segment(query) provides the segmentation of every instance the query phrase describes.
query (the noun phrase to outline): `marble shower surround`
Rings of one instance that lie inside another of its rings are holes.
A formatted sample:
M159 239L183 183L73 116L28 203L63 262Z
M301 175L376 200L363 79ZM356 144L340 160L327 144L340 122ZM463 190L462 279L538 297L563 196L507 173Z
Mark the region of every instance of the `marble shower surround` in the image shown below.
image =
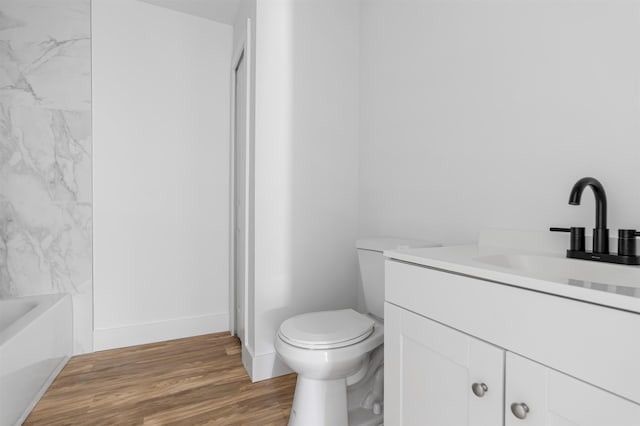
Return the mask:
M74 322L77 352L90 351L92 344L92 251L91 128L91 69L90 0L1 0L0 5L0 298L29 295L68 292L74 296Z

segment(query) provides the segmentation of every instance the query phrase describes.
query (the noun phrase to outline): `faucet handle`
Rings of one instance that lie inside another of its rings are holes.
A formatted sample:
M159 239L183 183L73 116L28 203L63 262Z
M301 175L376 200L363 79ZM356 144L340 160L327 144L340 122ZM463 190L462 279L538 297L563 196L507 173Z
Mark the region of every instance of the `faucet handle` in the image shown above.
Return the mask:
M570 241L570 251L585 251L585 227L575 227L567 228L551 227L549 231L556 232L566 232L571 234Z
M636 231L635 229L619 229L618 234L620 239L621 238L635 238L636 236L640 236L640 231Z
M625 256L636 256L636 237L640 236L640 232L639 232L634 229L619 229L618 234L618 255Z

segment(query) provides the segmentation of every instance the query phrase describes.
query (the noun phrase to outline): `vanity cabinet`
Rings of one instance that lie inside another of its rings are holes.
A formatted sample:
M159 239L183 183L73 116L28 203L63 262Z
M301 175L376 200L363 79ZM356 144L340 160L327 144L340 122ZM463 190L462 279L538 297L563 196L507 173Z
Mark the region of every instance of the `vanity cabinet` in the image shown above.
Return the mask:
M388 260L386 270L385 337L385 426L533 425L538 426L640 426L640 393L636 388L640 374L637 345L628 343L631 335L636 340L640 329L639 315L426 267Z

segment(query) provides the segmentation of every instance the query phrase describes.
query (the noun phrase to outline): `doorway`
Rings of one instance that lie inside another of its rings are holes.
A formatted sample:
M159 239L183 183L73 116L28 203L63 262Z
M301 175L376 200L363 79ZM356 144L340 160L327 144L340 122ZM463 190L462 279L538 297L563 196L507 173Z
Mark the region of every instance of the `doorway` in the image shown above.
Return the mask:
M244 345L245 339L247 256L247 143L246 109L247 105L247 72L245 51L243 48L234 64L233 75L233 118L232 178L232 287L230 292L232 312L230 312L231 326L231 332L239 337Z

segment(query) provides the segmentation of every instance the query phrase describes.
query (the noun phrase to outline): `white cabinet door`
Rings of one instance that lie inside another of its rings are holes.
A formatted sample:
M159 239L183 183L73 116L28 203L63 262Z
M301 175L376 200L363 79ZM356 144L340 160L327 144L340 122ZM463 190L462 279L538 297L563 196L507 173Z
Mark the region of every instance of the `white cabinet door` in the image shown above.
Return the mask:
M506 361L506 377L505 422L506 426L640 426L640 405L634 403L603 390L524 358L507 352ZM514 407L516 414L512 412L512 404L520 404ZM516 415L526 416L520 420ZM526 405L528 411L521 404Z
M504 378L504 350L385 302L385 410L384 421L386 426L462 426L466 425L493 426L503 424ZM476 396L472 390L474 383L478 393L483 394L483 384L485 388L483 396Z

